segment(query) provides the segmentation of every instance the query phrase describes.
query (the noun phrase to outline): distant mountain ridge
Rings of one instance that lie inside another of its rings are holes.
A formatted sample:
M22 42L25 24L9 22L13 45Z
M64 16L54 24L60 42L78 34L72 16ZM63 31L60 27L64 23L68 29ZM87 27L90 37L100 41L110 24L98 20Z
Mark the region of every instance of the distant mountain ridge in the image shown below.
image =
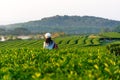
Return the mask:
M57 16L42 18L41 20L31 21L23 23L13 24L4 26L8 29L23 28L24 28L28 29L30 32L35 33L53 32L63 32L71 34L76 33L74 34L85 33L97 33L101 31L101 29L105 29L109 28L111 30L120 25L120 21L112 20L107 19L98 17L90 16L70 16L66 15L62 16L56 15Z

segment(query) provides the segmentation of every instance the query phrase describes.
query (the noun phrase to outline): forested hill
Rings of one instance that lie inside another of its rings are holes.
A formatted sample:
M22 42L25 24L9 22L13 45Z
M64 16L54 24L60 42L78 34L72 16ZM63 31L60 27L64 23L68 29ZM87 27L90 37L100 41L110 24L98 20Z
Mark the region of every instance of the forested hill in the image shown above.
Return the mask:
M88 16L66 16L68 15L62 16L57 15L52 17L47 17L40 20L32 21L24 23L15 24L7 25L6 27L10 29L18 28L21 29L19 28L24 28L33 33L40 32L38 33L47 32L59 32L74 33L78 34L79 33L97 33L101 31L102 30L113 30L120 25L120 21L111 20L98 17Z

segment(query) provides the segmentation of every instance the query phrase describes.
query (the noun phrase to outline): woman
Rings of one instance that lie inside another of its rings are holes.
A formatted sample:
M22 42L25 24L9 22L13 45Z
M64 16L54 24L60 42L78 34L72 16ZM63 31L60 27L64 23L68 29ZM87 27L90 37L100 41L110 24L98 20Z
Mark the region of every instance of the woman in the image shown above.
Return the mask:
M50 33L46 33L45 36L45 40L43 44L43 48L49 49L53 49L58 48L58 47L52 39L51 41L51 34Z

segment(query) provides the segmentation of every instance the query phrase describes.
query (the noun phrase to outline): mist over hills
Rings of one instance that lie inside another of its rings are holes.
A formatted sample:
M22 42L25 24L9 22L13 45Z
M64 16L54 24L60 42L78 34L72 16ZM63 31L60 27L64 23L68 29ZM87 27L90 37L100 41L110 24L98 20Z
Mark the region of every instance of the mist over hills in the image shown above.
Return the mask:
M116 28L116 27L120 26L120 21L112 20L107 19L98 17L90 16L70 16L66 15L62 16L57 15L55 16L43 18L41 20L31 21L23 23L12 24L8 25L0 26L0 29L5 29L1 31L3 32L0 32L0 34L4 33L5 34L20 34L20 30L22 34L36 33L53 32L64 32L68 34L73 34L94 33L98 33L103 30L105 31L106 30L114 31ZM119 29L118 31L120 31Z

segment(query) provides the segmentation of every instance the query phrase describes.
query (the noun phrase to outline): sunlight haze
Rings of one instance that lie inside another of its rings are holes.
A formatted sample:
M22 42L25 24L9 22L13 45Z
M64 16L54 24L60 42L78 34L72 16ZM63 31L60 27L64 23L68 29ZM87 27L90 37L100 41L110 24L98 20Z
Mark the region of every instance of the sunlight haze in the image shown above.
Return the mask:
M86 15L90 16L94 16L101 17L114 20L119 20L120 22L120 9L119 11L120 5L120 0L0 0L0 25L11 24L15 23L28 22L26 21L40 20L41 18L53 16L58 15L68 15L72 16L73 15L82 16Z

